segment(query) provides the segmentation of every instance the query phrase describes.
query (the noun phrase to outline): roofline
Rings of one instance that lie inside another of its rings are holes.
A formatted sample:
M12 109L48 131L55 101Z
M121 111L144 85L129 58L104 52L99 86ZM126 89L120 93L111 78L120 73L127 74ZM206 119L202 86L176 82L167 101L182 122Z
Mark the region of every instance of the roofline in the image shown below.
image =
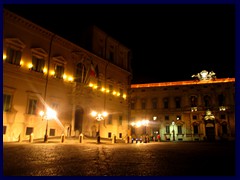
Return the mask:
M200 81L196 80L184 81L168 82L154 83L138 84L131 84L131 88L143 88L154 87L158 87L175 86L192 85L206 84L221 83L235 82L235 78L218 78L220 79L210 80L202 80Z

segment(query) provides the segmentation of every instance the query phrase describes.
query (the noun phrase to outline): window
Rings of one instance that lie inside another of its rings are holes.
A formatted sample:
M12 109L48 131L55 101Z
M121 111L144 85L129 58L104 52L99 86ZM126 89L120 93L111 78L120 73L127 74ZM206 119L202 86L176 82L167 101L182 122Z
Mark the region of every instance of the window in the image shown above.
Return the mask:
M204 104L206 108L209 108L210 106L210 97L207 95L205 95L204 98Z
M177 115L176 118L177 120L181 120L181 116L179 115Z
M112 114L108 115L108 124L112 124L112 115L110 115Z
M108 134L108 138L111 138L111 134L113 133L109 132Z
M113 91L113 85L110 84L109 87L109 92L112 93Z
M226 115L225 114L221 114L220 117L220 119L226 119Z
M144 109L146 109L146 101L144 100L142 100L141 104L141 108Z
M168 126L166 126L166 134L170 134L170 127Z
M131 101L131 109L134 110L135 108L135 101Z
M193 126L194 134L198 134L198 125L195 125Z
M167 115L165 115L165 120L169 120L169 116Z
M22 52L18 50L13 49L9 47L8 49L7 47L7 55L6 62L13 64L20 65L21 55L22 57Z
M224 102L225 98L223 94L219 94L221 95L218 95L218 100L219 106L224 106L225 103Z
M197 120L197 115L193 115L192 118L193 120Z
M222 134L225 135L227 134L227 125L228 124L224 123L222 125Z
M122 116L120 114L119 119L119 125L122 125Z
M32 63L33 67L32 65L32 70L43 73L43 71L45 64L45 60L43 58L39 58L34 56L32 56Z
M191 103L191 107L197 107L197 97L195 96L191 96L190 99Z
M27 113L30 114L31 114L35 115L36 113L37 104L37 100L35 99L29 99L28 105L28 109Z
M7 126L3 126L3 134L6 134Z
M55 67L55 72L54 77L57 78L62 79L64 74L64 67L61 65L56 64Z
M122 133L119 133L119 138L122 138Z
M163 102L164 100L163 104L164 102L164 108L167 109L168 107L168 102L169 104L168 99L169 98L164 98Z
M86 69L84 65L85 64L79 63L77 65L76 72L75 81L81 83L86 81Z
M180 108L181 106L181 101L180 97L176 97L175 100L176 108Z
M55 136L55 129L50 129L50 136Z
M178 134L182 134L182 126L178 126Z
M114 54L111 50L109 53L109 59L112 63L114 60Z
M26 135L31 135L32 132L33 134L33 127L27 127L26 130Z
M11 109L11 105L12 95L6 94L4 94L3 97L3 111L5 112L9 112Z
M121 98L123 95L123 89L121 88L119 90Z
M153 109L157 109L157 99L154 98L152 101L152 107Z
M22 52L25 47L25 45L20 39L16 38L7 38L5 39L6 45L6 59L5 61L12 64L19 65L20 65L21 58L22 56Z
M97 82L97 87L99 90L102 86L102 83L99 79Z

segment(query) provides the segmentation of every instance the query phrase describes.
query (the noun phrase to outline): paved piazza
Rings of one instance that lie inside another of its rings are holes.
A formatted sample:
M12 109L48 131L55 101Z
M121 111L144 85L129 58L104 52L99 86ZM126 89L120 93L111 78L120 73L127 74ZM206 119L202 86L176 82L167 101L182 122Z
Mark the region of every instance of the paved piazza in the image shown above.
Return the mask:
M96 142L82 143L71 143L67 142L61 143L33 143L24 142L20 143L3 143L3 175L6 176L235 176L235 144L232 142L226 142L222 143L218 142L213 143L205 142L156 142L132 144L104 142L97 144Z

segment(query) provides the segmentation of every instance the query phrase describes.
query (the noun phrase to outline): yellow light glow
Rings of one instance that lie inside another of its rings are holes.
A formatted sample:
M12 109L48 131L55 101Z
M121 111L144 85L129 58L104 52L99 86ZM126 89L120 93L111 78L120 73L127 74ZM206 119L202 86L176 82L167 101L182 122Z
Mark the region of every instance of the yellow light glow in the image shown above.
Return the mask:
M50 73L52 75L56 74L54 73L56 72L52 70Z
M114 90L112 94L115 95L116 94L116 90L115 92Z
M118 91L117 96L120 96L120 93Z
M47 73L47 69L48 68L44 67L43 72L46 73Z
M71 76L69 76L68 79L68 81L73 81L73 77Z
M25 63L21 60L20 63L21 66Z
M4 53L3 58L3 60L6 60L7 57Z
M102 87L101 90L103 93L105 90L105 88Z
M123 94L123 98L126 99L126 94Z
M33 64L31 63L29 63L28 66L29 69L33 67Z
M106 93L109 93L110 92L109 89L106 89Z
M93 84L91 83L89 83L89 87L93 87Z
M103 112L102 114L104 117L108 116L108 113L107 112Z
M97 85L93 85L93 88L96 89L99 87Z
M40 111L39 114L42 118L44 114L44 111Z
M63 79L66 79L67 77L67 75L65 73L63 76Z
M97 112L96 111L92 111L91 114L93 117L97 116Z

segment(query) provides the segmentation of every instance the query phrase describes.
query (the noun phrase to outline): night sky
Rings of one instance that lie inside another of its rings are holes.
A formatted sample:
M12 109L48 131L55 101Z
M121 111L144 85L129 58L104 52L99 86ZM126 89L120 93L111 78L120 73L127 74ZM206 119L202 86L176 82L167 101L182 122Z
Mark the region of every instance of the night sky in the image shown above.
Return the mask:
M212 71L216 73L217 78L235 77L235 18L234 5L227 4L203 5L170 5L156 4L152 5L148 4L120 5L85 5L81 4L69 5L66 4L62 5L57 4L51 5L5 5L2 6L11 11L16 13L54 33L79 45L80 34L85 27L94 24L111 36L127 47L132 50L132 61L131 63L133 76L132 83L144 83L192 80L191 75L196 74L203 70Z

